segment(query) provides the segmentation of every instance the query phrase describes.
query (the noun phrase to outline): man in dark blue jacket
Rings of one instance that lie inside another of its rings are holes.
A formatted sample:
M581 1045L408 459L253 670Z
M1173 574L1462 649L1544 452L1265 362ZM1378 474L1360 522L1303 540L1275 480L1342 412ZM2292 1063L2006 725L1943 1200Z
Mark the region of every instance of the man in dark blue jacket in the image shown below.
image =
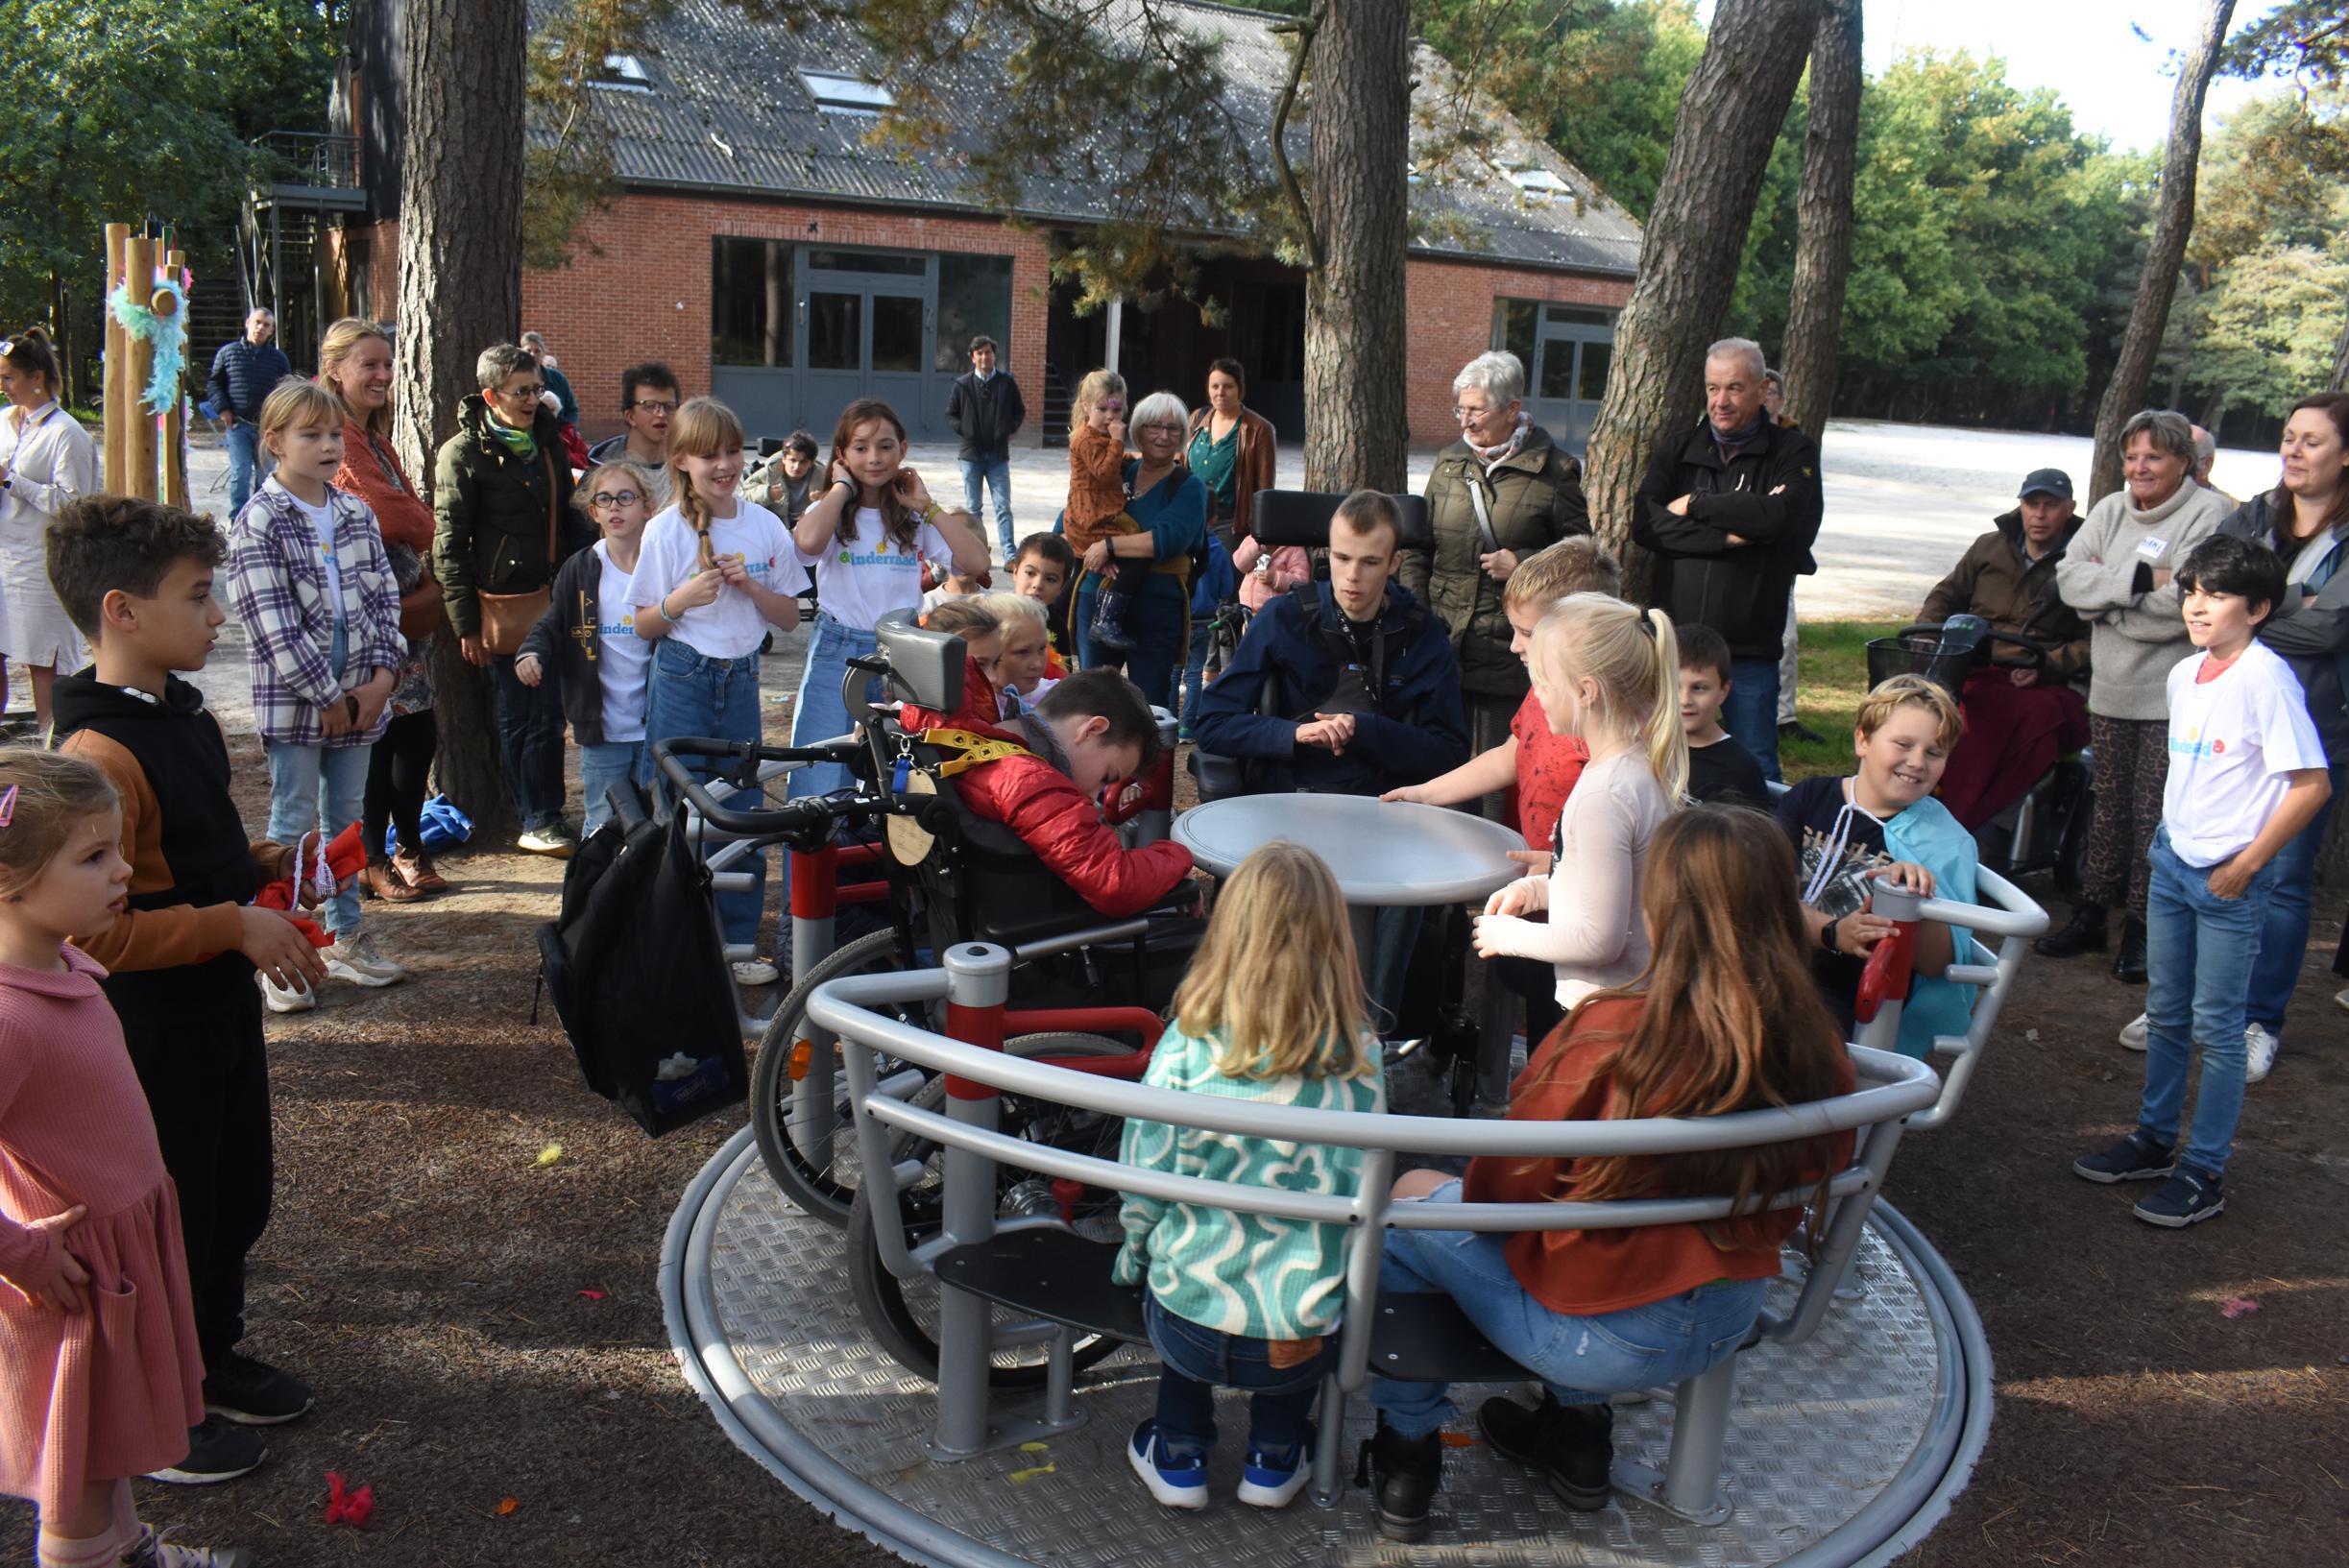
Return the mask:
M246 335L220 348L213 359L207 383L207 403L211 412L226 422L225 446L230 459L230 518L241 512L253 492L266 479L274 465L259 445L257 422L263 403L278 382L294 374L288 357L270 341L274 335L274 314L266 308L255 308L246 320Z
M951 388L946 420L958 438L958 466L964 484L968 512L976 523L982 507L982 488L993 491L996 524L1005 566L1008 570L1017 553L1010 496L1008 441L1024 425L1026 411L1022 393L1010 374L998 368L999 348L991 336L975 336L968 345L973 371L957 378Z

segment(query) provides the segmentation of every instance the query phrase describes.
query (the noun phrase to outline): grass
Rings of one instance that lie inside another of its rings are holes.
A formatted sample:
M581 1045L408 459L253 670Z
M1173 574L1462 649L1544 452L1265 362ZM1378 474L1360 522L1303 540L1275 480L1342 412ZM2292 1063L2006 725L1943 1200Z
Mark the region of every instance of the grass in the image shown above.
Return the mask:
M1813 742L1781 736L1780 751L1781 768L1789 784L1816 776L1849 772L1853 765L1852 736L1857 709L1867 689L1865 646L1870 639L1899 632L1901 621L1837 621L1801 622L1797 712L1800 722L1822 738Z

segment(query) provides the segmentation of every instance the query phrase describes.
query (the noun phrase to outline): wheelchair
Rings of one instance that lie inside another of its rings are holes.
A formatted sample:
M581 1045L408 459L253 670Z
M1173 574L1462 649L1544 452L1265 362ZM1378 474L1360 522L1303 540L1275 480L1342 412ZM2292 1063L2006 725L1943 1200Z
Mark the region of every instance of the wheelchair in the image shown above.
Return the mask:
M2066 897L2076 897L2082 875L2094 798L2093 749L2083 747L2076 755L2061 757L2018 801L1974 831L1981 864L2009 878L2049 871ZM1962 701L1966 682L1980 669L2046 669L2049 644L2029 635L2029 621L2021 633L2000 633L1980 617L1962 614L1940 625L1911 624L1893 637L1872 639L1866 648L1870 688L1899 674L1920 674Z

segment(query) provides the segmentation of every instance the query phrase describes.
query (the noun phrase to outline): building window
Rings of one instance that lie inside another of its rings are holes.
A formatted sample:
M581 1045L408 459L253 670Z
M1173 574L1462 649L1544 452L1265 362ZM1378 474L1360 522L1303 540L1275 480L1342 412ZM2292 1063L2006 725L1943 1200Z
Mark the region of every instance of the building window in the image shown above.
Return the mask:
M957 374L968 369L968 345L973 336L987 335L998 343L1000 368L1009 369L1012 263L1008 256L941 253L938 257L937 311L933 369L940 374Z
M1572 195L1572 187L1560 177L1548 169L1538 167L1526 167L1507 170L1509 181L1528 202L1546 203L1557 197Z
M1540 308L1539 302L1503 298L1495 300L1492 346L1515 355L1531 375L1534 365Z
M884 85L852 76L805 70L797 73L819 109L829 112L865 116L876 116L894 106L893 94Z
M811 249L806 253L806 264L811 271L834 273L856 273L919 277L926 276L929 265L928 255L821 249Z
M1546 320L1551 326L1567 325L1607 327L1611 328L1615 314L1605 309L1551 303L1546 308Z
M793 364L791 248L787 242L720 236L714 240L712 306L713 362L721 365L786 368Z
M649 73L641 60L635 55L615 53L605 55L601 67L590 80L591 86L642 92L651 92Z

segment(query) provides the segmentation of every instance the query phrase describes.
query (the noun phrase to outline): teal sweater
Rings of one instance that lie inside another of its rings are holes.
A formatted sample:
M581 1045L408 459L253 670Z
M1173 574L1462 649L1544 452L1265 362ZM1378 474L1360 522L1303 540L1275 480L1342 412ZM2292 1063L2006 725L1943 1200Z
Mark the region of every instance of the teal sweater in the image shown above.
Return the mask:
M1115 1266L1119 1283L1143 1281L1163 1309L1191 1322L1235 1336L1272 1339L1319 1338L1336 1324L1343 1303L1347 1225L1285 1220L1127 1194L1121 1215L1126 1240ZM1137 1168L1291 1191L1351 1196L1359 1190L1361 1150L1247 1138L1130 1119L1125 1127L1121 1159ZM1220 1032L1199 1039L1170 1026L1162 1037L1144 1080L1149 1086L1308 1108L1370 1112L1383 1108L1383 1090L1375 1057L1367 1074L1351 1078L1289 1076L1262 1079L1225 1077L1214 1065L1224 1044Z

